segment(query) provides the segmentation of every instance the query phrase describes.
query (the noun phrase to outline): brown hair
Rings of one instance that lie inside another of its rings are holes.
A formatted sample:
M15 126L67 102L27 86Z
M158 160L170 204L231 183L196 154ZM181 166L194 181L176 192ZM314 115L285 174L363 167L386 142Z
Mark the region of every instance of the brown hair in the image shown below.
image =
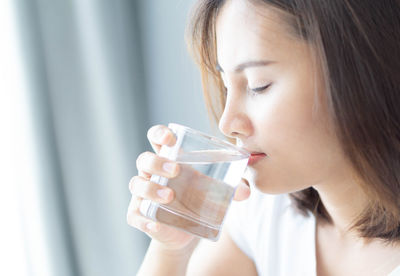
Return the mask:
M263 3L284 13L287 24L297 36L314 46L322 70L328 109L334 125L335 132L348 159L361 179L360 184L370 199L369 204L353 225L364 238L380 238L388 242L400 241L400 49L400 3L395 0L265 0L249 0L249 2ZM225 0L200 0L194 8L187 34L188 46L200 68L205 99L210 118L218 123L225 106L225 89L216 67L215 19ZM330 218L319 198L318 192L311 187L301 191L289 194L295 204L304 215L310 211L315 215L329 222Z

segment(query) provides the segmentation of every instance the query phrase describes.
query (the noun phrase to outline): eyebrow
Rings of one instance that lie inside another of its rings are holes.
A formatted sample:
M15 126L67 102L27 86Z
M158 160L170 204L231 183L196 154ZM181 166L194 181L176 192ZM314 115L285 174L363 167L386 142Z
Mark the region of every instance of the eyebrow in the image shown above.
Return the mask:
M242 71L247 68L252 67L257 67L266 66L275 63L275 61L264 60L260 60L258 61L248 61L240 64L235 67L234 72L237 73L241 72ZM216 68L216 70L220 72L224 72L222 68L217 61Z

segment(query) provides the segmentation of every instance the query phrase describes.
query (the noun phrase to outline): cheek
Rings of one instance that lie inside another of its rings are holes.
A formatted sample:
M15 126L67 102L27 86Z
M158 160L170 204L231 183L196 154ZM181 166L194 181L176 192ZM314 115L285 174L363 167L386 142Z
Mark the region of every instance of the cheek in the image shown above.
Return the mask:
M322 117L318 114L313 114L313 91L307 91L308 87L302 88L289 84L277 84L269 91L264 95L260 95L251 100L251 106L247 109L252 111L251 117L254 125L257 131L257 137L260 137L262 143L271 148L263 149L273 153L272 151L281 151L283 146L287 148L299 147L302 144L318 140L317 128L321 125L318 118Z
M322 91L321 84L315 82L313 77L319 78L312 69L313 67L305 61L301 61L287 66L282 66L280 73L270 91L265 95L254 100L253 104L258 105L252 110L261 110L260 114L253 114L258 125L261 136L265 137L266 145L270 145L272 151L281 151L283 146L288 149L296 151L301 151L303 147L308 148L322 143L327 140L328 131L330 127L324 103L325 98L320 99L315 95L316 91Z
M260 148L271 157L263 165L263 169L258 171L256 185L266 192L275 193L290 192L306 188L322 180L330 170L336 166L340 158L337 154L337 145L327 130L326 114L322 108L313 114L314 90L305 85L301 87L288 84L275 87L271 94L253 102L254 106L252 110L262 110L252 115L253 123L256 130Z

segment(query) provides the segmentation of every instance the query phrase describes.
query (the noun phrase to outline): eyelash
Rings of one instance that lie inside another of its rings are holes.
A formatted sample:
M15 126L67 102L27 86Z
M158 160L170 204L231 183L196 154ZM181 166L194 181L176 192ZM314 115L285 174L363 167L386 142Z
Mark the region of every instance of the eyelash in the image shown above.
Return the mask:
M262 91L265 91L271 84L271 83L265 86L259 87L258 87L251 89L251 88L247 86L247 91L252 93L255 94L260 94L264 92Z
M250 93L257 95L257 94L261 94L270 87L272 83L269 84L265 86L259 87L257 87L252 89L247 86L246 89L247 92ZM227 89L224 85L224 93L226 97L227 94Z

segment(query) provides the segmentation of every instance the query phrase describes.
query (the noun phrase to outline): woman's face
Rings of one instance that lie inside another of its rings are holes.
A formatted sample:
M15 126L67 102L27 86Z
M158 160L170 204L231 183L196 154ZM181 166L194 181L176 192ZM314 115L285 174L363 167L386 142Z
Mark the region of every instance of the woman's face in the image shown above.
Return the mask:
M224 112L219 125L221 131L227 136L237 138L240 145L253 152L263 152L268 156L248 167L245 177L260 190L267 193L282 193L298 191L311 186L335 183L348 177L349 167L340 148L329 120L320 78L317 70L313 68L313 64L307 44L292 36L277 12L265 5L254 6L243 0L228 0L220 11L216 21L217 56L222 78L227 89L227 99ZM321 96L321 103L314 99L314 90Z

